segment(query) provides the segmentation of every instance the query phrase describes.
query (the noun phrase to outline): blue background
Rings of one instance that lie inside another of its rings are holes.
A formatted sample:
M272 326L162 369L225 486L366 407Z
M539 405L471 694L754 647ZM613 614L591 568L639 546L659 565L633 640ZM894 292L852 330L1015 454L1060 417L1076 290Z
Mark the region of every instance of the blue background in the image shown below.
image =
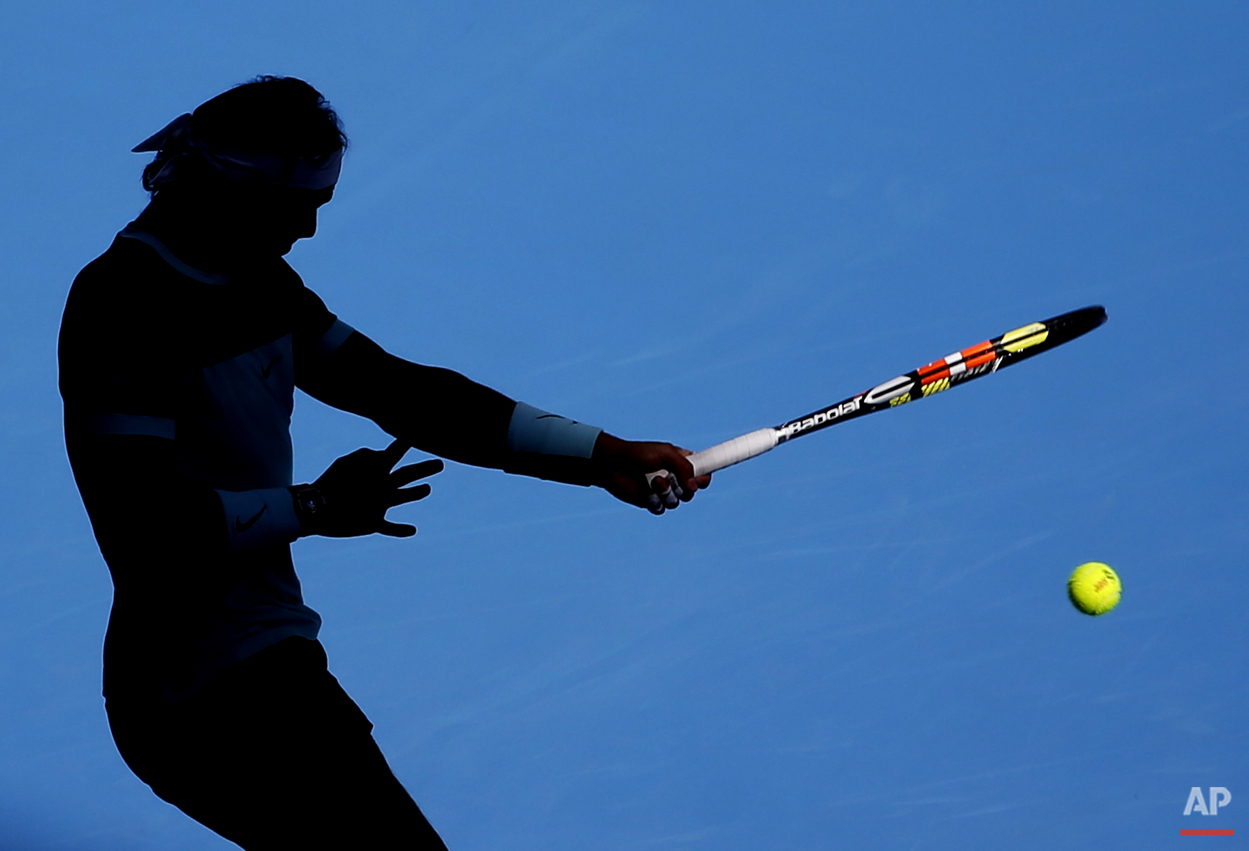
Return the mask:
M417 539L303 540L294 546L308 601L323 613L332 669L370 716L389 761L453 849L1171 848L1223 841L1180 838L1182 827L1249 829L1246 759L1246 344L1249 199L1249 7L1239 3L744 2L166 3L88 4L52 0L6 7L6 49L0 54L3 178L0 376L4 460L0 526L0 849L215 849L233 847L152 796L113 750L99 696L99 653L112 590L63 455L54 341L69 282L145 204L133 144L220 91L260 73L297 75L318 87L341 113L353 145L317 238L297 245L289 259L337 314L402 357L455 368L512 396L636 439L666 439L695 449L803 414L991 335L1088 304L1106 304L1111 321L1093 334L984 382L816 435L724 473L693 503L658 519L594 492L454 465L436 479L434 497L391 515L422 527ZM342 453L387 441L374 426L300 397L296 414L296 479L309 481ZM1127 589L1117 611L1096 620L1076 613L1064 595L1068 572L1089 559L1115 565ZM1191 787L1228 786L1234 799L1217 817L1181 816Z

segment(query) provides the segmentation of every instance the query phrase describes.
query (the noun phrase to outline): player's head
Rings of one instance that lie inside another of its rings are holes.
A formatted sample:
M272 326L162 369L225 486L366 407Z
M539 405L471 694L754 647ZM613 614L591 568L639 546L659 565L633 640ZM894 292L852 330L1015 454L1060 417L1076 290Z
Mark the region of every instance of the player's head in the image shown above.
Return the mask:
M143 171L143 187L154 194L171 188L192 189L224 178L238 184L320 190L334 186L347 138L335 111L318 91L302 80L286 77L262 76L224 92L178 118L133 149L137 152L156 151L156 157Z
M317 89L296 78L262 76L224 92L177 119L133 149L137 152L156 151L156 157L143 171L143 186L156 198L189 203L203 213L232 221L238 240L256 244L244 247L246 253L286 253L295 240L315 233L317 207L330 200L348 141L336 113Z

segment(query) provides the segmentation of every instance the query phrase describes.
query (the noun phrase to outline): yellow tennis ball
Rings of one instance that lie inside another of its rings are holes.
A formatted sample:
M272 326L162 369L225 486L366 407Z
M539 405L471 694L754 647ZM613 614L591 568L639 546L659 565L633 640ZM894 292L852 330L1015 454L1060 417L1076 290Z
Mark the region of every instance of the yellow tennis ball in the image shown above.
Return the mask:
M1077 567L1068 579L1068 591L1072 604L1083 613L1095 616L1107 613L1119 603L1122 591L1121 580L1115 571L1108 565L1098 562L1088 562Z

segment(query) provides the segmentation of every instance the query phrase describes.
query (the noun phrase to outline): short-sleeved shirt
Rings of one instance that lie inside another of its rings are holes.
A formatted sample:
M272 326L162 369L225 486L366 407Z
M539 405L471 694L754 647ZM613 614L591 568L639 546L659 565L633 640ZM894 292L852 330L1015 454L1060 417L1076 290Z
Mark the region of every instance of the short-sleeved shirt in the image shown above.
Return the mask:
M288 546L299 530L288 486L292 484L290 420L297 377L335 350L351 333L280 257L228 276L203 272L182 262L159 240L132 223L75 280L67 302L60 338L60 378L69 458L116 588L105 648L105 695L158 694L173 702L191 693L226 667L293 634L315 639L320 623L317 613L304 604ZM137 470L118 469L110 459L110 441L130 437L157 448L154 465Z

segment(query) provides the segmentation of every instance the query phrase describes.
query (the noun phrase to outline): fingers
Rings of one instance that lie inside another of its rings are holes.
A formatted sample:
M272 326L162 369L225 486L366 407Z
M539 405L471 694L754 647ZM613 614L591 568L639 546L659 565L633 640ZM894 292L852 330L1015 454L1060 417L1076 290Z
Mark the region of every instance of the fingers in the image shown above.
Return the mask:
M431 492L431 487L427 484L423 484L416 487L396 489L390 496L388 500L389 507L392 507L420 500L428 496Z
M389 495L387 501L388 506L392 507L420 500L428 496L431 492L431 485L423 484L416 487L406 488L402 486L422 478L436 474L444 469L444 463L438 459L432 459L401 468L390 474L389 483L394 489Z
M651 477L649 483L649 489L642 492L645 507L654 514L659 515L668 509L675 509L684 497L684 492L677 483L675 478L667 471L661 471Z
M393 468L411 448L411 445L401 440L396 439L385 449L380 451L381 460L387 463L387 469Z
M678 506L683 492L674 476L662 477L656 478L652 483L652 488L656 490L662 501L665 508L674 509Z
M712 478L711 474L695 476L693 466L685 462L689 469L687 474L676 481L685 481L685 488L677 487L679 499L683 502L687 502L693 499L695 491L709 487ZM693 454L689 450L678 448L683 459Z
M707 487L710 483L711 475L695 476L693 466L687 459L693 452L670 444L645 444L649 452L642 463L655 472L647 473L638 499L632 500L656 514L678 507L680 503L690 501L697 490Z
M665 505L670 508L675 508L677 502L689 502L693 497L695 491L709 482L709 477L695 477L693 465L686 458L693 453L685 448L670 446L676 452L665 461L671 472L662 477L656 477L652 482L652 487L659 483L661 478L666 479L667 489L660 491L661 495L665 495ZM671 499L667 498L667 493L671 493Z
M383 521L376 531L381 534L394 537L411 537L417 534L417 530L415 526L404 524L398 524L387 521Z
M444 463L438 459L431 459L414 464L406 466L392 472L389 481L394 487L401 487L412 482L441 472L444 468Z
M677 482L683 485L682 490L687 491L687 495L682 495L680 500L687 502L693 498L693 492L701 487L705 487L712 481L710 476L694 476L694 466L686 459L694 453L680 446L673 446L672 449L677 450L677 456L672 461L673 472L677 473Z
M440 459L431 459L394 469L411 448L410 444L402 440L395 440L383 449L361 448L338 459L313 483L325 497L325 512L319 526L319 534L335 537L348 537L378 533L396 537L409 537L416 534L415 526L388 522L384 515L390 508L423 499L432 492L428 484L404 487L417 480L437 474L445 468Z

